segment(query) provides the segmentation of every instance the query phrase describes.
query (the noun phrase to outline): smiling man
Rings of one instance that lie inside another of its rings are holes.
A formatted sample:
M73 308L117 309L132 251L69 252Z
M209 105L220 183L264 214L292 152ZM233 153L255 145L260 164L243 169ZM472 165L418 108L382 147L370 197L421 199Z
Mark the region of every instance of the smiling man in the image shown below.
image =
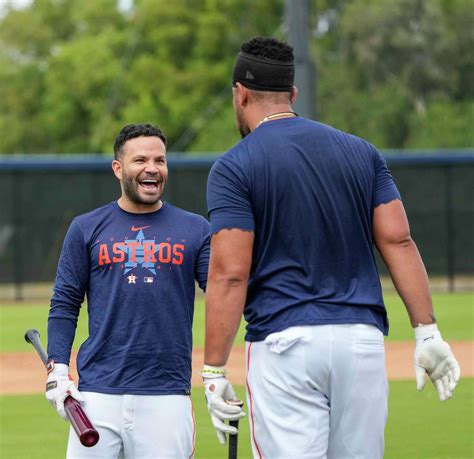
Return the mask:
M136 213L155 211L160 209L162 205L161 198L164 192L168 176L166 153L166 139L160 131L156 128L156 136L144 136L129 138L130 136L145 131L154 132L155 128L131 125L125 128L116 140L114 148L115 156L112 166L115 176L119 179L122 190L122 195L118 202L119 206L124 210Z
M192 323L194 307L195 281L205 290L209 256L209 224L203 217L181 210L162 200L168 176L166 153L166 137L158 127L146 124L132 124L124 127L115 140L112 168L121 186L121 196L118 200L74 219L66 236L60 258L48 322L48 356L52 369L48 378L46 396L62 417L66 417L63 401L69 394L81 402L100 435L99 443L91 449L82 446L71 429L67 457L188 458L193 456L195 432L190 394L192 343ZM68 368L78 315L85 295L88 299L89 337L82 345L78 357L79 391L68 376Z

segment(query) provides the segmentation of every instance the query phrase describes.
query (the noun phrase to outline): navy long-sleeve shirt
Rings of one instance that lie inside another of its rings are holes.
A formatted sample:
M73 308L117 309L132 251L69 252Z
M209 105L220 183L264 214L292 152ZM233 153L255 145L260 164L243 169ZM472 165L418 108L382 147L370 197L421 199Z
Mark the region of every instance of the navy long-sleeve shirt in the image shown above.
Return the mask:
M206 285L209 257L209 223L203 217L184 211L165 202L159 211L143 214L132 214L121 209L115 201L91 212L75 218L66 235L59 262L48 322L48 357L58 363L68 364L81 304L86 296L89 316L89 337L80 347L77 361L80 390L116 394L181 394L190 392L192 344L192 328L196 280L204 291Z

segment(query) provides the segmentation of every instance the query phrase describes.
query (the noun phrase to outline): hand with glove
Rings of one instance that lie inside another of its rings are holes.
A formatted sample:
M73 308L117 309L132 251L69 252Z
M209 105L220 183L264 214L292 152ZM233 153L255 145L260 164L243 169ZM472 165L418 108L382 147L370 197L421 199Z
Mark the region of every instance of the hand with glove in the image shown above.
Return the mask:
M415 330L416 344L414 359L417 387L418 390L423 390L425 383L425 375L427 374L432 381L437 391L440 400L444 401L450 398L460 378L460 367L451 350L450 346L442 338L436 324L420 325L413 330Z
M55 364L51 361L48 365L49 368L48 373L48 377L46 385L46 398L57 411L64 420L69 420L64 407L64 402L67 397L70 396L80 402L83 402L84 400L81 394L78 390L68 371L68 365L64 364Z
M203 379L203 383L205 387L205 394L208 410L210 414L212 422L216 430L218 439L221 444L226 444L226 434L238 434L237 428L226 424L225 421L235 421L245 416L241 406L241 401L236 398L235 392L231 384L225 376L226 372L225 368L204 365L200 373Z

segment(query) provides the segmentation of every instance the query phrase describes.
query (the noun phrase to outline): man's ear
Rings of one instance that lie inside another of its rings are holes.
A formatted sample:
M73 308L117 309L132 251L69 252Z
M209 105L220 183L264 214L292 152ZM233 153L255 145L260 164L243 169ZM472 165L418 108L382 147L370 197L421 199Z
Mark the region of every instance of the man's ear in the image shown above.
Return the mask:
M293 86L291 91L290 98L290 102L292 105L296 102L298 95L298 90L296 86Z
M122 165L120 161L115 159L112 162L112 167L114 174L115 175L117 179L122 180Z
M247 106L248 105L249 99L249 90L240 83L238 82L237 81L235 90L236 94L236 99L235 99L238 106L243 107Z

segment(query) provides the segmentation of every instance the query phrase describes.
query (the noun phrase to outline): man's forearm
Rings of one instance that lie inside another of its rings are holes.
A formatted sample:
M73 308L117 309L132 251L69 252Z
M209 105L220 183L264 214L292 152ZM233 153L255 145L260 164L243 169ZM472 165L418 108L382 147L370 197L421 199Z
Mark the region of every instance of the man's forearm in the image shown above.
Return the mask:
M210 278L208 283L206 297L206 334L204 363L208 365L218 366L222 366L226 364L240 323L245 302L247 287L247 281L242 280L222 279L214 279Z
M206 294L206 323L205 364L215 366L222 366L226 364L236 334L239 326L246 300L248 282L251 264L254 233L235 228L222 230L212 236L211 243L211 253Z
M48 351L48 358L53 360L57 363L61 363L69 365L71 351L75 335L77 321L72 318L63 318L49 317L48 322L48 343L47 347Z
M415 327L419 324L428 324L436 322L433 309L427 274L422 259L414 242L410 237L400 243L388 244L378 248L387 266L396 289L405 304L412 326Z

